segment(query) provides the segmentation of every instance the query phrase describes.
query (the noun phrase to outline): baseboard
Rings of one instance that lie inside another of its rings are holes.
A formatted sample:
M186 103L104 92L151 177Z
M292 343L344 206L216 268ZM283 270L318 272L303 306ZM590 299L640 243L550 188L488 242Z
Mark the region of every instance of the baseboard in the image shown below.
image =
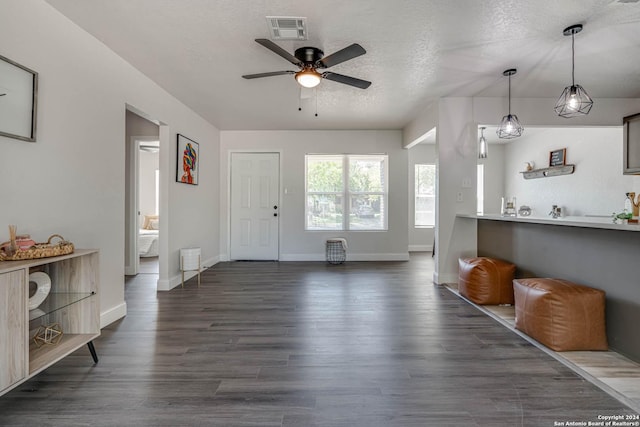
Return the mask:
M323 252L322 254L280 254L280 261L326 261L326 256Z
M172 277L167 280L158 280L157 285L157 291L168 291L174 288L182 285L182 274L180 271L178 274ZM220 256L216 256L203 261L201 265L202 265L201 272L211 267L220 262ZM197 276L198 272L194 270L195 271L185 271L184 279L186 283L186 281L196 276Z
M347 261L409 261L409 256L408 252L400 253L368 253L356 254L347 252L346 257ZM280 261L326 261L326 253L316 254L280 254Z
M203 261L202 266L202 270L208 269L209 268L215 265L220 262L221 262L221 256L216 256Z
M408 247L408 251L411 252L432 252L433 248L433 245L409 245Z
M458 275L456 274L439 274L435 272L434 273L434 281L435 283L440 285L450 283L457 283L458 281Z
M127 306L126 302L122 302L122 303L100 314L100 329L101 329L122 318L126 316L127 312Z

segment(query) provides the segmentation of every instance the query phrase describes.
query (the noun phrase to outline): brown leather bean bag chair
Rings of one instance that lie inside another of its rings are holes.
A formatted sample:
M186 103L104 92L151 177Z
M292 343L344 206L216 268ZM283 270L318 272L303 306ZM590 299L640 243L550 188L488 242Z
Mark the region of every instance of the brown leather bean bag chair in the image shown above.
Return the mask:
M515 301L516 320L515 327L551 349L557 351L598 350L608 350L605 323L605 292L600 290L577 284L561 279L537 278L528 279L517 279L513 281Z
M501 260L484 257L477 257L473 258L459 258L459 272L458 289L460 294L475 303L481 305L514 304L513 287L512 282L514 278L516 266L514 264Z

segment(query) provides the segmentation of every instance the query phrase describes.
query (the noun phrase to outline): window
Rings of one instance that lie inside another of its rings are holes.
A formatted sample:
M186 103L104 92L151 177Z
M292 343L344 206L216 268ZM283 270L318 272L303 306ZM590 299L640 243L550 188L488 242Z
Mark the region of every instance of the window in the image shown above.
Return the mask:
M305 230L387 230L388 155L306 155L306 185Z
M435 227L435 190L436 168L434 164L415 164L415 181L414 179L415 188L414 192L415 196L415 212L414 227Z
M480 215L484 214L484 164L478 164L477 167L477 214Z

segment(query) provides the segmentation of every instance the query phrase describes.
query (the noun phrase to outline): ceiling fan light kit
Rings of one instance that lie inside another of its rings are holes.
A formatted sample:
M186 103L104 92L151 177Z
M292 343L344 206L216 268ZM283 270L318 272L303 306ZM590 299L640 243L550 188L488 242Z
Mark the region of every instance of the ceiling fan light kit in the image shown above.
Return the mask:
M302 86L306 88L313 88L317 86L321 82L322 75L312 68L305 68L295 74L295 78L298 83Z
M508 103L509 101L508 115L504 116L496 132L499 138L504 139L510 139L522 136L524 128L520 123L518 118L515 114L511 114L511 76L517 73L517 69L508 69L503 72L503 75L509 77L509 82Z
M572 37L572 81L571 85L566 87L556 103L554 110L560 116L566 118L570 118L588 114L593 106L593 101L581 85L575 85L575 34L581 32L583 27L580 23L563 29L563 35Z

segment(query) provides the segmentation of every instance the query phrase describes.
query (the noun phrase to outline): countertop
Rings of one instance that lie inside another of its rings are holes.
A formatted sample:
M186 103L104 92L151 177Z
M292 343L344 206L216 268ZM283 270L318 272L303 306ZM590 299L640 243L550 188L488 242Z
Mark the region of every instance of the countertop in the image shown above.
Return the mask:
M556 219L549 217L524 217L520 216L516 217L505 217L498 215L488 215L458 214L456 216L460 218L487 220L514 222L529 223L588 228L604 229L640 232L640 224L631 224L613 223L611 218L607 217L573 216L561 217Z

